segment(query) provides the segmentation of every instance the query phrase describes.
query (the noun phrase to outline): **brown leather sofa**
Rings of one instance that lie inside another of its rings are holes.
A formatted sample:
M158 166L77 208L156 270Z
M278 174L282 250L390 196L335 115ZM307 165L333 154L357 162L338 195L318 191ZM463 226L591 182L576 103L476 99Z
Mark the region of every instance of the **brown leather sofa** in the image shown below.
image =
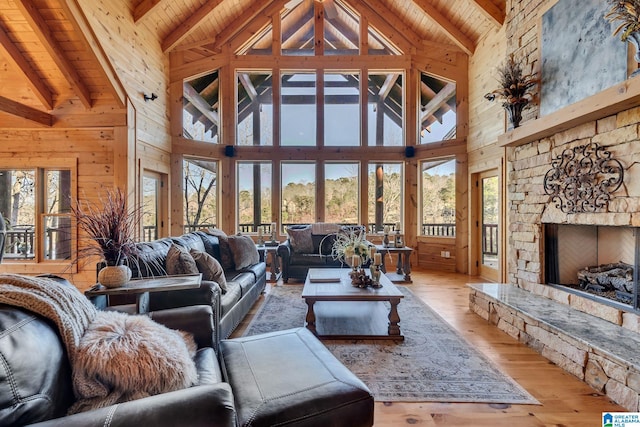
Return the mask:
M246 315L265 289L266 281L266 264L262 261L243 269L225 269L225 275L227 282L227 290L224 294L217 283L208 281L203 281L200 288L196 289L151 293L149 301L151 311L177 307L203 304L210 305L214 313L216 329L220 340L229 337L233 331ZM144 277L157 277L167 275L166 261L168 252L173 243L188 249L195 249L208 253L220 261L221 257L221 249L218 237L201 231L197 231L180 236L164 238L149 242L138 243L139 254L135 260L129 260L133 278ZM134 303L133 297L113 297L111 305Z
M219 353L215 349L214 315L210 305L183 307L150 313L153 319L171 328L193 332L198 348L196 359L199 384L192 387L67 416L64 415L73 402L71 371L64 346L55 327L51 322L24 309L0 304L0 425L5 427L30 425L71 427L78 426L187 426L264 427L276 425L304 427L319 426L369 427L373 425L373 399L367 387L343 365L307 329L301 328L221 341Z

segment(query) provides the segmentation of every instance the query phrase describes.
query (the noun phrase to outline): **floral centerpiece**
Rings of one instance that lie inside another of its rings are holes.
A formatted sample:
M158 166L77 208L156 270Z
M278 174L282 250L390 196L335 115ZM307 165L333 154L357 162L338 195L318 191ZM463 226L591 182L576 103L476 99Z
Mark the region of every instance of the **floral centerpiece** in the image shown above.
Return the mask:
M360 264L366 264L370 258L370 245L366 238L366 234L361 230L352 230L340 232L335 234L335 239L332 248L331 256L335 259L352 266L353 256L357 254L360 258Z
M514 128L519 127L522 116L522 111L527 108L533 99L533 95L529 90L539 82L534 74L524 74L521 61L517 61L512 53L503 65L497 69L500 88L488 93L484 97L491 102L497 98L503 99L502 107L507 111L510 121Z

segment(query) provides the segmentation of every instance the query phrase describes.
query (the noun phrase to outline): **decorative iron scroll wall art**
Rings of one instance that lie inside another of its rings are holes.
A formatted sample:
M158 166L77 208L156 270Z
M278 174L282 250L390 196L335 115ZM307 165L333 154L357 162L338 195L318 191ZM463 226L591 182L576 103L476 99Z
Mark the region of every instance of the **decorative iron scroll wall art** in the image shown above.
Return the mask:
M544 187L545 193L551 196L557 207L565 213L597 212L607 207L613 193L621 186L624 176L624 171L621 163L612 157L611 153L596 143L593 143L565 150L552 161L552 168L546 174L544 180Z

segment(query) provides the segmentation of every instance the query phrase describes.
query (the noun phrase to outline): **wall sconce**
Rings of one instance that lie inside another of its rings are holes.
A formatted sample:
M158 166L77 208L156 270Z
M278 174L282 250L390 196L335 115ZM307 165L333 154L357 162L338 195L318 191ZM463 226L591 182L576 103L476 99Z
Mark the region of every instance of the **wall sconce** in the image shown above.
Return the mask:
M143 92L143 96L145 101L146 102L150 100L153 101L159 97L154 93L150 93L152 94L150 96L144 93Z

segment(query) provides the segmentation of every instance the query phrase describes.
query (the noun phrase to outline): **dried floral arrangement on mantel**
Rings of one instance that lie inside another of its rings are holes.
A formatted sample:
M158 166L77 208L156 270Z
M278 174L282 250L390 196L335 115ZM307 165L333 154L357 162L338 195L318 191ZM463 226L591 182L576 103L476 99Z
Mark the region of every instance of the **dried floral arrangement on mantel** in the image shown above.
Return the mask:
M522 60L516 60L513 54L510 54L504 64L497 68L498 78L500 88L484 95L487 100L492 101L498 98L503 101L502 106L507 112L509 120L514 129L519 127L522 117L522 111L530 106L530 104L533 100L533 94L531 90L539 81L534 73L524 74Z
M619 160L613 158L611 153L596 143L589 144L566 149L552 161L552 168L544 176L544 187L545 193L551 196L551 200L556 202L556 207L565 213L597 212L606 209L613 193L621 186L624 178L624 169Z

